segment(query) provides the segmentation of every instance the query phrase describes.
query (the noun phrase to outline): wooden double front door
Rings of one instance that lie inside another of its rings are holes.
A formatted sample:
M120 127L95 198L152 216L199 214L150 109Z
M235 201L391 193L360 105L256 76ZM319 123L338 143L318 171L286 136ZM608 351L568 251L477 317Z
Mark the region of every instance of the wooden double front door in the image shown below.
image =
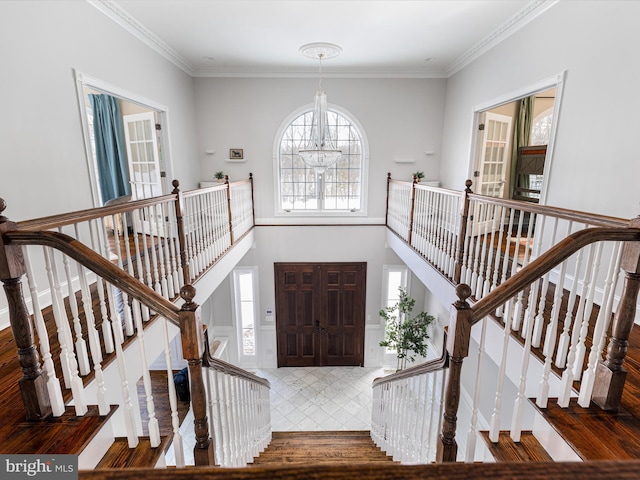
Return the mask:
M366 294L366 263L275 263L276 317L278 367L297 366L362 366L364 359L365 302Z

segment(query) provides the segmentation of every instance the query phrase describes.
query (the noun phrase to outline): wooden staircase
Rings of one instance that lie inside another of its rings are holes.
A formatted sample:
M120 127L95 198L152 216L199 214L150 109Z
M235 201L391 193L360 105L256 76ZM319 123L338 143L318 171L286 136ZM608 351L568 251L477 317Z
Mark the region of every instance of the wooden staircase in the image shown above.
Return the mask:
M377 447L371 438L369 431L314 431L312 432L273 432L271 444L254 461L253 466L263 467L269 465L287 466L292 465L324 465L370 463L393 463L392 458L388 456Z

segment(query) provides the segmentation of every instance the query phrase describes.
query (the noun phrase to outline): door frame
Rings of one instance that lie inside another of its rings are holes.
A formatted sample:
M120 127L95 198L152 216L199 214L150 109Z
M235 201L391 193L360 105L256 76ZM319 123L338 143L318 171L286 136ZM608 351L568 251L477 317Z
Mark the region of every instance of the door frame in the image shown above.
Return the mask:
M478 130L484 112L495 108L544 91L553 88L557 90L553 110L553 118L543 173L544 177L539 204L546 204L547 195L558 123L560 115L561 103L567 71L565 70L556 75L552 76L481 103L473 107L472 139L468 172L468 178L474 179L473 173L477 168L477 153L482 141L482 132Z
M90 187L94 207L103 206L99 194L98 181L94 166L93 153L85 105L85 98L84 89L87 88L101 92L144 107L157 112L159 122L162 126L160 138L160 148L162 148L162 159L165 175L161 184L164 193L168 193L171 189L169 185L174 176L169 130L169 110L167 106L116 86L94 77L85 74L74 68L74 75L82 128Z

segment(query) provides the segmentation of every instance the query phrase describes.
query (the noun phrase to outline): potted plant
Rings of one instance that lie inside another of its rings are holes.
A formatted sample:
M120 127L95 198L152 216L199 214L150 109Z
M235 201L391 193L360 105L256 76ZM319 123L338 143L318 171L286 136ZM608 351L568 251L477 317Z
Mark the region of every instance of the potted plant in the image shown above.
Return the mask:
M222 183L224 180L224 175L223 171L218 171L214 173L214 178L216 178L218 182L218 183Z
M425 175L423 171L417 171L413 173L413 177L414 181L419 182L425 177Z
M409 296L404 288L399 287L399 301L394 305L380 310L379 315L384 319L386 326L385 339L380 342L379 346L395 348L397 355L397 371L403 370L406 366L407 359L412 362L415 360L415 354L426 356L429 336L428 327L436 319L424 311L411 318L415 300Z

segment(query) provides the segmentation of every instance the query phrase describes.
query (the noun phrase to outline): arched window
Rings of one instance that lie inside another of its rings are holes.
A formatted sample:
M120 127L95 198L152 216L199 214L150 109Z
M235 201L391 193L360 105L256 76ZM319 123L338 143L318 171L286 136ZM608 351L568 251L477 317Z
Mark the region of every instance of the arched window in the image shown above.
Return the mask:
M530 141L530 145L547 145L549 141L553 117L553 108L549 108L534 118L532 125L532 128Z
M283 127L281 136L277 142L278 201L277 211L281 213L299 212L309 214L320 213L351 214L366 214L365 203L364 184L366 165L366 147L361 128L345 114L330 107L328 111L328 120L338 148L343 153L336 164L321 174L307 166L297 154L298 150L304 148L310 136L312 115L311 108L305 109Z

